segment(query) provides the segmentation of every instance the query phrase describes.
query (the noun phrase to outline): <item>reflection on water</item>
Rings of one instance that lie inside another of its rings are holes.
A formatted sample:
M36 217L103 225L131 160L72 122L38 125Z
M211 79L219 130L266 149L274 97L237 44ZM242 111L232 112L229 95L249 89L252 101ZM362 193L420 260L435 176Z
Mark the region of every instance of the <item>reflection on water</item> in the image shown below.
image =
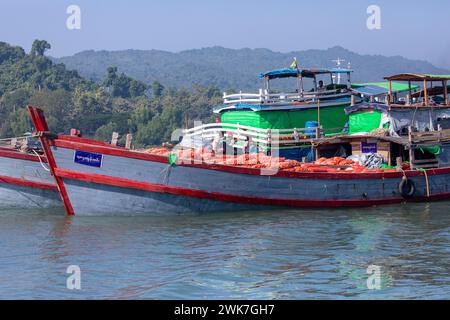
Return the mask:
M188 215L171 215L164 217L66 217L58 213L46 213L11 211L0 213L0 298L104 298L127 299L155 298L164 299L273 299L358 298L366 299L393 298L450 299L449 252L450 228L449 201L429 204L415 204L359 209L306 209L264 212ZM79 265L82 273L82 291L68 290L66 286L66 268L71 265ZM367 289L367 268L371 265L380 266L381 290Z

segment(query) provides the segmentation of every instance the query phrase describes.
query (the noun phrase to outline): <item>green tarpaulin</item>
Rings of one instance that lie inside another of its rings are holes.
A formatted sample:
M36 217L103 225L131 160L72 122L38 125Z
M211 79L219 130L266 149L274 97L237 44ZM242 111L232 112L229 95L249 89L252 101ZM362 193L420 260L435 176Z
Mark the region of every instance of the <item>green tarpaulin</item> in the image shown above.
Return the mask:
M305 109L307 110L293 111L262 111L258 112L250 111L231 111L222 113L221 118L221 123L229 123L268 129L279 129L300 128L304 128L307 121L318 121L318 114L317 109ZM326 107L320 109L320 125L325 129L336 129L335 132L340 132L347 122L348 118L344 111L344 107L340 106L336 107Z
M441 147L439 145L436 145L432 146L422 146L418 148L424 153L426 151L427 151L435 155L439 155L441 152Z
M174 165L177 161L178 157L176 153L170 153L168 159L169 157L169 162L170 166Z
M382 112L377 110L368 111L358 112L354 113L349 116L349 134L353 134L357 133L368 132L380 127Z

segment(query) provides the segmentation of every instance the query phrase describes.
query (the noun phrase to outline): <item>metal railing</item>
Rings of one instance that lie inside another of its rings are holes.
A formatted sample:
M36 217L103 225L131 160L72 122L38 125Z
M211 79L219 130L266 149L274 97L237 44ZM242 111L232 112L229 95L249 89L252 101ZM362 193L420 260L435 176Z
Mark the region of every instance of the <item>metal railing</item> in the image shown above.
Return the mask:
M297 92L291 93L270 93L266 90L260 89L258 93L248 93L238 92L240 93L227 94L225 91L223 95L224 104L247 103L273 103L282 102L299 101L314 100L319 99L323 97L328 99L333 98L338 98L349 95L349 92L339 93L341 89L322 91L316 91L312 92L308 91L305 91L301 93Z
M279 146L297 144L308 144L323 135L323 129L319 128L302 128L280 129L266 129L236 124L222 123L215 123L211 124L205 124L189 129L183 130L183 138L200 138L202 139L227 138L250 143L254 143L268 147L275 145Z
M25 141L26 141L28 137L15 137L13 138L6 138L0 139L0 146L7 147L16 147L16 146L21 144Z

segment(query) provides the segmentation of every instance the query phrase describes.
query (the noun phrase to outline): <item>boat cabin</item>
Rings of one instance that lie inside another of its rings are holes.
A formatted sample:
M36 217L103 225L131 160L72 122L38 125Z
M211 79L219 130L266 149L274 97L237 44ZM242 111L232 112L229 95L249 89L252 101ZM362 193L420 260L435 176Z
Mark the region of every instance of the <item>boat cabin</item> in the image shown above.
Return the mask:
M399 161L408 161L412 168L430 168L448 166L450 161L450 108L448 96L448 82L450 75L402 74L384 78L388 81L388 90L386 95L385 104L373 102L362 103L347 107L345 111L349 118L347 134L328 138L319 139L316 143L316 158L338 152L348 155L356 155L377 153L384 158L386 165L395 165ZM404 99L398 96L398 92L405 91L404 84L392 81L407 81L407 93ZM411 84L413 82L421 82L423 87L419 90L419 86ZM435 85L436 81L439 85Z
M351 88L351 81L350 74L354 71L349 69L334 68L332 69L283 69L275 70L260 74L259 77L264 80L264 87L266 92L271 93L271 89L270 82L275 79L292 78L297 78L295 93L300 93L299 98L311 95L320 95L318 96L337 93L343 90ZM342 85L340 79L342 74L347 74L347 79L346 84ZM305 84L307 85L308 78L312 81L305 90Z
M352 104L351 83L350 75L353 71L349 69L336 68L332 69L285 68L266 72L259 75L263 82L263 86L258 93L242 93L230 94L224 93L224 103L214 108L213 112L220 115L220 122L230 124L267 129L275 129L279 130L297 128L315 127L319 125L328 130L336 129L340 132L347 121L347 117L344 112L344 108ZM271 88L271 82L282 79L294 79L296 86L287 92L279 92ZM346 84L339 84L342 74L347 74Z
M350 75L354 70L337 68L327 69L297 69L286 68L266 72L259 75L259 79L263 79L263 86L258 93L244 93L230 94L224 93L224 105L218 107L213 110L217 113L226 109L227 106L239 104L273 105L300 102L307 100L314 101L318 99L328 99L344 97L349 95L349 91L351 87L351 80ZM296 86L289 91L284 92L280 92L271 88L271 81L279 79L287 79L290 78L296 78ZM346 84L340 84L341 74L347 74L347 79ZM326 78L330 79L327 82Z

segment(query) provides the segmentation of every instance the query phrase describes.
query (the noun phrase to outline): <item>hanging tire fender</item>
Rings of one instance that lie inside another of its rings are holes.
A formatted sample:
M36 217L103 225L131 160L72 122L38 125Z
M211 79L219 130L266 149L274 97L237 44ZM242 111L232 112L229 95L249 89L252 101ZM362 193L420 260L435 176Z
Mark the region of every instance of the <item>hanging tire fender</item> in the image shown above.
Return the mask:
M404 176L400 182L398 188L401 195L405 198L411 198L414 194L416 190L415 186L413 181Z

